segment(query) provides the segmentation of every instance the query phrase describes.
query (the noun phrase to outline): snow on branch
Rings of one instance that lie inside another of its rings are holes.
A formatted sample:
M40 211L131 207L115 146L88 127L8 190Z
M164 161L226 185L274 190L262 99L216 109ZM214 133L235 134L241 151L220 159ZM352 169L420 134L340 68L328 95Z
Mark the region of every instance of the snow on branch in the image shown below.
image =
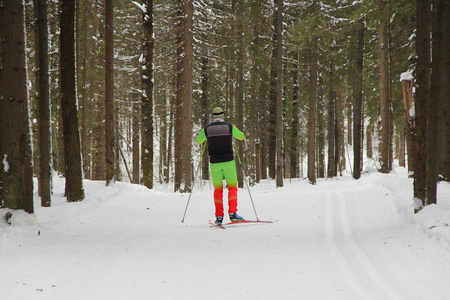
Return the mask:
M135 1L132 1L132 3L136 5L143 13L144 14L148 13L147 12L147 6L145 4L141 4Z

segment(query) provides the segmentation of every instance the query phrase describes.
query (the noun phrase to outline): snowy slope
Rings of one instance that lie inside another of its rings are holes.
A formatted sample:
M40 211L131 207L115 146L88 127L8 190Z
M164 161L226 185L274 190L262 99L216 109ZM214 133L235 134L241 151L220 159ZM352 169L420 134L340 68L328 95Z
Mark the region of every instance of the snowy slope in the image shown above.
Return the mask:
M34 217L15 211L11 225L0 221L0 299L224 299L244 298L251 299L450 299L450 193L450 184L439 184L439 204L427 207L417 215L412 214L412 183L402 168L389 175L375 173L365 174L358 182L348 177L319 181L315 187L302 180L286 180L285 187L276 189L273 181L265 181L251 189L259 219L277 221L271 224L239 225L225 230L209 227L208 220L214 218L211 186L206 182L194 190L184 223L180 223L189 194L169 193L170 186L151 191L141 186L118 182L111 187L105 187L103 182L84 181L87 199L79 203L66 203L63 197L64 179L55 178L55 191L52 208L40 208L37 196ZM248 191L242 188L239 192L239 213L250 220L255 218ZM2 220L7 211L0 210Z

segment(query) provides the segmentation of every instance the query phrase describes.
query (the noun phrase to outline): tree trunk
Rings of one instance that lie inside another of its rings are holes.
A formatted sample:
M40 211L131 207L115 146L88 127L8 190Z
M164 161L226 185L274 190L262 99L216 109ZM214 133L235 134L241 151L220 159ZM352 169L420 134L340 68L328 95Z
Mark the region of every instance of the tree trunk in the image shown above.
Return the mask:
M353 107L354 97L349 97L346 99L347 109L347 141L348 145L352 146L353 144L353 111L354 113Z
M75 6L75 1L61 0L61 12L60 16L61 28L60 44L61 62L61 103L63 122L65 167L66 185L65 194L68 202L74 202L84 200L84 192L82 182L82 174L80 148L80 140L78 128L78 121L76 101L75 80L75 69L74 28Z
M159 108L157 113L159 117L159 172L158 170L160 180L159 181L161 184L166 182L166 176L165 171L167 168L166 164L167 160L167 139L168 141L167 134L168 123L167 116L167 97L168 93L165 89L160 92L161 94L161 103L159 104ZM156 96L155 99L156 102Z
M417 50L417 78L416 101L415 109L416 113L415 124L415 129L416 153L414 167L414 196L416 199L415 208L418 212L422 207L426 205L426 168L427 138L428 104L430 100L430 60L431 62L430 45L431 15L431 0L417 0L417 40L416 44Z
M118 102L114 104L113 115L114 120L113 125L113 140L114 138L113 145L114 143L113 150L114 157L113 172L114 180L121 181L123 180L122 176L121 161L126 165L126 160L122 159L122 152L124 138L122 134L126 129L125 122L120 122L119 115L119 111L124 110L119 106L124 106L122 102ZM129 173L127 169L129 167L124 166L127 172L127 176Z
M355 87L354 98L353 128L353 143L354 161L354 165L353 178L358 179L361 177L362 163L362 135L362 119L363 75L364 42L365 28L364 20L360 20L359 24L358 35L358 43L356 65Z
M173 154L172 156L174 140L170 137L174 136L174 128L175 124L174 120L175 116L175 110L174 110L176 98L177 97L173 96L171 97L170 98L170 108L171 108L169 112L169 126L167 135L169 138L168 137L167 147L166 166L166 170L165 175L166 183L168 183L170 178L172 162Z
M202 56L202 68L201 73L202 79L201 84L202 94L201 92L202 114L202 127L205 127L209 122L209 117L211 113L208 94L208 86L209 80L208 73L209 61L207 56ZM209 180L209 157L207 148L202 148L202 153L203 157L202 164L202 180Z
M87 84L87 68L88 42L87 38L88 34L87 26L87 11L88 1L83 1L82 7L78 7L81 16L77 17L83 21L78 23L84 29L83 31L82 37L79 37L80 41L78 57L82 60L79 63L81 70L78 81L81 85L81 93L79 101L80 105L81 121L80 127L81 135L81 150L83 161L82 160L84 178L91 179L91 164L92 158L90 154L91 143L90 142L91 134L88 133L89 130L88 125L88 112L87 105L88 107ZM78 31L80 32L81 27Z
M37 44L36 44L38 56L38 69L39 67L38 78L39 92L37 97L38 103L39 146L40 157L39 162L40 167L39 182L39 194L41 198L41 206L46 207L50 207L51 203L51 155L50 122L50 110L49 87L49 73L48 50L48 37L47 14L47 0L37 0L37 17L38 35L36 39Z
M388 52L388 45L387 18L383 18L378 30L379 44L380 75L380 112L381 120L380 143L380 159L381 167L380 172L385 173L390 173L389 162L390 157L389 153L390 129L390 110L389 87L389 75Z
M268 171L267 173L268 167L268 159L269 153L268 155L269 141L268 134L263 134L261 141L260 147L261 151L260 159L261 163L261 179L267 179L268 177Z
M367 158L372 159L373 157L373 139L374 127L375 125L373 120L371 118L367 127L366 135L367 157Z
M441 128L440 137L441 143L440 147L441 151L440 160L440 173L446 181L450 181L450 84L442 84L440 110L441 114L440 118L441 122ZM446 1L443 5L442 9L443 11L443 19L448 21L444 24L443 33L444 31L444 46L443 44L444 51L442 52L443 56L442 75L441 82L450 82L450 25L448 20L450 19L450 2Z
M316 168L317 172L316 173L317 178L325 178L326 167L325 166L325 143L326 135L325 130L326 126L325 109L325 103L324 88L323 77L319 75L318 82L317 110L317 123L316 130L317 128L316 139Z
M142 179L142 184L151 190L153 187L153 156L154 152L153 145L153 53L154 49L153 28L153 0L146 0L146 7L147 11L143 14L143 32L144 36L143 41L142 83L143 93L141 97L141 111L142 115L141 134L141 148L141 164L143 176Z
M337 136L336 149L337 153L336 158L337 162L336 164L339 171L339 175L342 176L342 172L344 171L346 166L345 153L346 146L345 139L345 102L342 90L337 90L336 113L336 118L337 126L336 124Z
M132 173L133 183L138 184L140 183L140 125L141 116L140 112L140 108L141 104L138 98L140 96L134 93L133 96L134 101L132 107L133 105L132 124L132 152L133 162Z
M251 73L251 87L252 85L250 103L249 126L249 134L246 140L248 141L249 155L247 155L247 164L250 178L252 183L260 181L260 166L261 164L260 157L261 125L260 127L261 90L260 76L261 72L259 69L259 47L260 49L262 40L260 35L261 29L261 21L254 23L253 30L253 41L250 47L250 52L252 64ZM260 9L262 8L258 4L251 6L251 10L252 18L259 20Z
M243 130L244 122L244 53L245 52L244 45L244 40L243 42L244 32L243 25L244 19L243 13L244 11L243 2L238 1L236 7L237 14L236 19L236 53L235 51L236 59L236 99L235 97L236 103L236 126L241 130ZM243 188L243 174L242 170L241 165L238 160L236 165L237 169L238 181L238 187ZM236 144L238 159L240 158L242 164L244 157L244 152L243 143L241 142Z
M191 190L192 174L191 149L192 124L191 120L192 116L192 90L193 72L192 68L193 52L193 5L192 0L183 1L179 0L179 15L180 21L177 54L177 89L176 96L175 119L175 176L174 191L188 192Z
M405 148L406 144L405 143L405 130L401 130L400 128L400 131L398 135L398 148L397 150L399 162L399 166L404 167L406 167L405 153L406 153Z
M1 39L0 56L0 144L0 207L15 209L22 209L30 214L34 212L33 201L32 161L29 120L28 118L29 112L28 106L26 68L25 62L24 9L22 1L5 1L0 8L0 35Z
M290 173L291 171L290 178L297 178L299 174L298 175L299 163L298 137L299 125L299 103L298 99L299 93L299 89L298 74L299 70L298 63L298 53L296 52L292 69L292 83L293 87L292 104L292 123L291 138L290 161Z
M169 126L169 122L168 118L172 114L168 113L168 106L167 99L171 99L171 97L166 97L165 95L161 116L161 135L162 133L161 140L161 149L162 157L161 155L162 175L162 179L163 177L162 183L168 182L169 176L169 168L168 161L169 161L168 154L171 152L168 148L168 142L170 138L168 131Z
M317 88L318 66L318 40L317 36L312 36L312 49L310 69L310 99L309 103L308 128L308 142L307 146L308 160L308 178L311 184L316 184L316 159L315 155L316 141L316 131L317 105Z
M335 41L333 40L331 47L332 54L330 65L330 88L328 106L328 154L327 177L330 178L337 176L336 153L336 137L337 139L336 130L336 101L335 78L335 64L334 60L335 54Z
M106 185L108 185L112 182L114 182L115 164L116 164L115 157L115 145L114 122L114 72L114 59L113 54L114 50L113 23L113 0L105 0L105 47L106 51L105 64L105 135L105 143L106 149L105 153L106 165Z
M92 154L92 174L91 178L94 180L104 180L105 176L105 171L104 173L105 168L104 164L105 164L104 154L105 144L103 123L97 124L92 128L92 141L90 150ZM95 106L95 112L99 113L103 112L103 106L104 102L98 101Z
M426 201L425 205L433 204L437 203L437 189L439 152L435 150L439 148L438 143L439 121L439 110L440 102L443 100L441 96L442 76L442 67L444 62L443 58L445 50L443 46L444 40L444 24L449 20L444 19L443 2L435 0L433 4L433 30L432 35L433 39L432 44L432 66L430 98L428 104L427 142L426 183Z
M283 145L282 141L283 135L283 99L282 95L283 77L283 5L283 0L275 0L276 18L276 30L277 34L276 45L276 53L277 51L276 59L276 131L276 187L283 187L283 168Z
M276 150L277 146L276 142L277 136L276 128L277 124L277 57L278 53L277 49L278 33L277 26L278 20L277 22L278 15L275 7L273 15L273 29L274 29L272 37L272 54L270 68L270 82L269 109L268 116L269 120L268 135L268 162L267 160L268 168L269 178L276 179Z
M48 5L48 26L49 40L48 44L49 50L49 95L51 107L51 135L52 146L51 150L52 154L52 168L60 174L64 174L64 163L62 141L62 123L60 119L61 114L59 105L60 97L59 72L57 72L59 65L59 28L60 30L59 21L59 3L50 2Z

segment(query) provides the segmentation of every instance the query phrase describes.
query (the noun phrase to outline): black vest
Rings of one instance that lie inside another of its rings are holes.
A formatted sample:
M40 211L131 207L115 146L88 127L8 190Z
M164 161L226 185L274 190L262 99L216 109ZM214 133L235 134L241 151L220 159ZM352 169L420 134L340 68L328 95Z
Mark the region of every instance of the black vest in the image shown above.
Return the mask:
M226 162L234 159L233 149L232 142L232 124L225 122L219 122L221 121L208 124L205 128L205 134L207 138L210 161L212 163Z

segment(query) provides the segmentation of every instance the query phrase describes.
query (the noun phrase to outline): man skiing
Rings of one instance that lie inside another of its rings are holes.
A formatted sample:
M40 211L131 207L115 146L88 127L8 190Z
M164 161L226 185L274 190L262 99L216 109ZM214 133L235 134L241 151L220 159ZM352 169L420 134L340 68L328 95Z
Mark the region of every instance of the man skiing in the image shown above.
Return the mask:
M224 121L224 113L221 107L217 107L213 109L213 120L201 130L197 138L197 142L201 144L207 141L210 159L210 167L214 189L214 197L216 221L217 226L222 224L224 215L223 198L223 179L225 179L228 190L228 212L231 223L245 220L237 214L237 177L236 164L234 158L232 139L233 137L240 140L244 140L244 134L232 124Z

